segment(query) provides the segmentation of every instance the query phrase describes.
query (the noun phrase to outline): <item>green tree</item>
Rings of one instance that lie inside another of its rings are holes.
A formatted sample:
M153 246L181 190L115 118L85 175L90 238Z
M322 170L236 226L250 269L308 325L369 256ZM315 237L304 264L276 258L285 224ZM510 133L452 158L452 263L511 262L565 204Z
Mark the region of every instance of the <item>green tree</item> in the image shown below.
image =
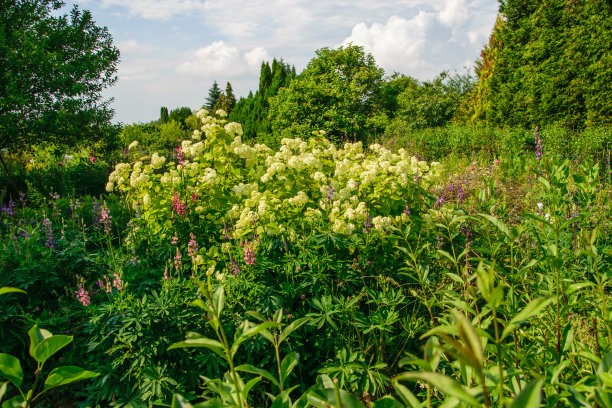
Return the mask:
M535 125L558 124L573 128L612 123L612 18L612 3L608 0L507 0L500 2L500 15L489 44L483 53L475 102L475 114L489 123L530 127Z
M457 74L451 75L444 72L431 81L419 82L413 79L397 98L398 105L397 116L408 128L420 129L447 125L456 114L464 97L472 91L474 84L472 76L468 74Z
M251 91L248 96L239 100L230 114L229 119L242 124L244 136L244 140L249 139L258 138L260 142L267 143L273 147L275 141L268 138L271 133L271 127L268 119L269 109L269 99L277 94L281 88L289 86L289 84L295 76L295 67L281 61L274 59L271 67L266 63L262 63L262 67L260 75L260 84L261 92L259 89L254 95ZM226 95L228 91L226 88Z
M169 114L169 119L170 121L174 121L183 126L185 125L185 121L188 117L192 115L192 110L188 107L181 107L179 108L173 109Z
M67 14L60 14L64 3L58 0L0 0L0 148L16 149L46 141L64 145L69 145L82 141L94 141L104 139L112 128L110 121L114 112L109 107L111 100L102 100L102 91L117 81L116 72L119 54L106 27L97 27L89 11L80 11L76 6Z
M362 47L350 45L333 50L325 48L319 50L303 72L291 82L288 88L281 89L276 97L270 98L269 120L275 136L282 138L284 134L295 136L308 136L314 131L323 130L327 132L328 136L336 139L347 138L351 140L365 140L369 132L373 131L373 126L368 123L368 118L372 117L380 107L380 100L384 71L377 66L372 55L365 53Z
M227 108L225 109L228 114L229 115L234 108L236 104L236 98L233 92L232 85L231 87L230 81L226 83L225 95L227 103Z
M216 81L216 79L208 92L208 97L206 98L205 105L203 105L207 108L205 109L212 110L220 97L222 93Z
M168 108L166 107L161 107L160 112L160 121L161 123L165 123L168 121L169 117Z

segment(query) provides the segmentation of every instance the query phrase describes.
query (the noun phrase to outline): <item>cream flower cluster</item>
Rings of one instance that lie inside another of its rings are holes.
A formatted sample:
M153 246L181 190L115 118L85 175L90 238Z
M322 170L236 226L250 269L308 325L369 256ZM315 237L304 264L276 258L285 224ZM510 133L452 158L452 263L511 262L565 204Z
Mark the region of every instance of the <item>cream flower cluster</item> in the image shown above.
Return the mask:
M187 210L199 215L199 222L214 223L221 233L226 225L232 225L231 233L235 239L242 239L255 231L296 237L303 226L343 234L368 232L385 233L394 223L407 218L403 211L420 192L435 182L440 170L439 164L420 161L401 148L396 154L376 143L365 150L361 143L347 143L341 148L319 137L308 139L283 139L277 152L262 144L251 145L242 141L242 127L236 123L227 123L217 111L217 117L208 116L208 111L200 110L195 115L202 120L201 132L206 133L206 140L198 141L199 135L181 143L182 152L186 155L182 164L174 163L156 153L152 154L150 165L138 162L133 165L119 163L109 177L108 190L116 189L130 193L134 205L148 211L142 222L155 223L162 229L172 217L172 200L178 193L187 205Z

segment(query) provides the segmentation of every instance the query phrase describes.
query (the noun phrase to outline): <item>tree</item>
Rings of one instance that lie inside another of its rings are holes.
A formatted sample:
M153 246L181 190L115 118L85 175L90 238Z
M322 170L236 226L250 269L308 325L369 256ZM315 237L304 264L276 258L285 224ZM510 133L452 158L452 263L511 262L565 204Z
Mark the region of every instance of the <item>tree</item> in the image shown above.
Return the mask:
M67 16L58 14L64 3L58 0L0 0L0 148L16 149L44 141L67 145L86 139L98 140L104 136L108 130L113 113L109 106L111 100L103 101L100 92L117 81L116 72L119 54L106 27L101 28L95 25L90 12L80 11L76 5Z
M483 52L479 73L478 89L475 93L475 114L493 124L531 127L537 125L558 124L571 128L582 128L586 126L612 123L612 3L608 0L506 0L500 2L500 14L489 44Z
M161 123L165 123L168 121L169 117L168 108L166 107L161 107L160 112L160 121Z
M246 98L242 98L236 103L229 116L229 120L238 122L242 124L244 139L260 138L261 142L268 143L271 147L274 146L274 142L265 137L271 134L271 130L270 123L268 119L269 109L268 99L275 96L282 87L287 87L295 76L295 68L281 61L274 59L271 69L268 63L264 62L260 73L260 89L254 95L251 91ZM226 94L229 92L226 87Z
M316 52L316 57L311 60L305 70L291 82L288 88L280 89L278 95L270 99L269 118L273 132L280 137L284 134L295 136L308 136L314 131L325 130L329 137L339 139L347 137L353 140L365 140L367 134L373 130L373 125L368 123L368 118L373 116L378 108L383 81L384 71L377 66L372 55L365 53L362 47L350 45L333 50L324 48Z
M174 121L178 123L183 126L185 125L185 121L192 113L191 109L188 107L181 107L179 108L173 109L169 114L169 119L170 121Z
M220 97L222 93L216 81L216 79L208 92L208 97L206 98L205 105L204 105L208 110L212 110Z
M229 115L234 108L236 104L236 99L231 85L229 81L226 84L225 95L227 102L227 109L225 109L228 114Z

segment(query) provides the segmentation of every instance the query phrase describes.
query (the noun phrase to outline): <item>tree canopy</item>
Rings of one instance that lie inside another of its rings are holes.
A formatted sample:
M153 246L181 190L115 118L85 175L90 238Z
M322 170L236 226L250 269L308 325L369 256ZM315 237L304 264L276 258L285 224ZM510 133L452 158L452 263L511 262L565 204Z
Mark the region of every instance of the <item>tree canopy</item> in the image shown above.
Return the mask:
M288 87L280 90L277 96L270 99L270 108L269 117L274 134L289 134L294 137L308 135L315 131L324 130L332 138L340 138L347 137L351 140L363 140L373 127L367 119L373 115L378 107L382 87L384 71L377 66L372 55L365 53L362 47L351 45L332 50L325 48L319 50L303 72L291 82Z
M114 112L109 106L110 100L104 101L100 92L117 81L116 72L119 54L106 27L97 27L89 11L80 11L76 5L68 14L59 14L64 3L58 0L0 0L0 148L18 148L48 140L60 144L69 144L86 139L97 140L105 135Z
M500 0L500 13L488 46L484 50L477 70L479 81L474 100L474 118L485 119L488 123L527 127L554 123L573 128L612 123L612 36L612 3L608 0Z
M271 65L267 62L262 62L260 74L259 88L254 95L252 92L245 98L241 98L236 104L229 117L230 120L238 122L242 124L245 140L257 137L264 138L272 133L269 118L269 99L277 94L281 88L287 87L296 75L294 67L282 61L274 59ZM274 140L261 140L274 145Z
M222 93L220 88L219 87L216 80L215 80L212 85L208 92L208 95L205 101L205 105L204 105L208 110L212 110L219 99Z

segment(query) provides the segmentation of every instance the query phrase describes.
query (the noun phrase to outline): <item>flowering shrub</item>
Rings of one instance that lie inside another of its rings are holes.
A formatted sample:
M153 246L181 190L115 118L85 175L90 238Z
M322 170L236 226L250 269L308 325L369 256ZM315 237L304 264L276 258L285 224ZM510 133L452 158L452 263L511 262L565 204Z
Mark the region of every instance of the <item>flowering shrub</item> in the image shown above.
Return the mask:
M241 141L242 129L240 124L209 116L207 111L201 110L196 114L202 121L201 131L195 130L191 139L182 142L175 161L155 153L132 164L120 163L110 175L106 190L124 192L139 217L139 228L146 228L164 238L174 233L177 222L188 222L190 231L199 230L214 231L219 239L233 239L242 244L246 265L254 263L257 235L282 236L295 242L297 233L305 228L317 231L348 235L374 232L380 234L388 231L393 224L408 217L406 208L415 207L439 173L440 165L417 160L401 148L396 154L376 143L365 150L361 143L348 143L339 148L318 134L308 140L284 138L277 152L262 144L248 145ZM237 265L231 269L237 274Z

